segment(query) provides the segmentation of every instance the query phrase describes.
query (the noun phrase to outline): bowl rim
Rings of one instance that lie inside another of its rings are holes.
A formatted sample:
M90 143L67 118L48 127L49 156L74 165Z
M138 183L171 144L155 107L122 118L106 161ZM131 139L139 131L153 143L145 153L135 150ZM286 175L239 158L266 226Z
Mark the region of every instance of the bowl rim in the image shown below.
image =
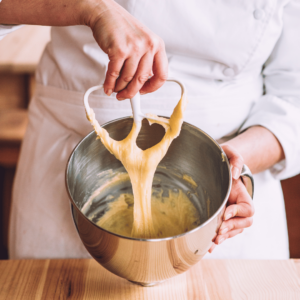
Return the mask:
M176 239L195 232L205 226L218 216L226 204L229 197L232 185L232 177L230 164L226 154L216 140L212 138L209 134L197 127L187 122L183 121L182 125L186 125L202 133L214 143L220 151L224 158L227 165L229 180L228 188L226 194L222 203L216 212L203 223L191 230L178 235L169 237L161 238L150 239L144 238L138 238L125 236L112 232L101 227L89 219L78 207L75 203L71 195L68 182L69 169L70 163L74 156L76 151L85 140L93 134L95 134L95 130L93 130L80 140L73 150L71 154L68 159L65 172L65 183L71 204L86 220L101 230L106 232L106 233L114 235L120 238L132 240L136 241L153 242L167 241L169 240ZM126 116L109 121L100 126L104 127L110 124L127 119L133 119L132 116ZM72 212L72 217L75 223L74 216ZM165 118L169 118L170 117L161 116ZM77 231L77 225L75 224ZM72 211L72 206L71 210Z

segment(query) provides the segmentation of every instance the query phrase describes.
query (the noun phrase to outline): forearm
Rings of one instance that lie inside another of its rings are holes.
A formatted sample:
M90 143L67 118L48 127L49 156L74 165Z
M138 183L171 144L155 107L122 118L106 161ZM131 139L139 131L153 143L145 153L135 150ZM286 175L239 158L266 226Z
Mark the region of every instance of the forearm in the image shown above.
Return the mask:
M283 149L281 145L275 136L269 130L264 127L260 126L253 126L242 133L233 139L225 143L234 147L242 156L246 165L247 165L254 174L265 170L269 168L273 165L285 158Z
M100 14L107 9L107 6L112 4L113 0L36 0L30 0L26 1L22 0L3 0L0 4L0 24L27 24L38 25L59 26L82 25L90 25L92 18L95 18L95 11Z

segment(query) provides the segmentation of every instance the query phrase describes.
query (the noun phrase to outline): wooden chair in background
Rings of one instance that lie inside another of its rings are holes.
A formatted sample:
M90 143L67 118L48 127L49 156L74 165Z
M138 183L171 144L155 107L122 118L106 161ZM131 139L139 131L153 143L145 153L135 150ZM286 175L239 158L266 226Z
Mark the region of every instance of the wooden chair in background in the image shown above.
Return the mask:
M300 258L300 175L293 177L282 181L281 183L283 191L285 202L287 221L289 238L290 258Z
M0 222L1 220L0 229L0 259L7 258L8 254L8 228L12 186L17 162L19 155L20 147L27 125L27 113L26 109L12 109L8 110L0 110Z

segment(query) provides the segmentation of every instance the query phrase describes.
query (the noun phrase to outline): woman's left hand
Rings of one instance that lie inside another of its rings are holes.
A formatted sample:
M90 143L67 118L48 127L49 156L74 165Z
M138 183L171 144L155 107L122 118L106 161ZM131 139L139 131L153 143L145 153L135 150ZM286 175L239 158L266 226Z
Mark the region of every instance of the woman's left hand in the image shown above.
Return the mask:
M229 196L226 209L223 217L223 221L217 235L214 240L214 244L212 246L209 250L210 254L218 244L219 245L223 242L228 238L232 238L238 234L243 232L244 228L250 227L253 223L254 207L253 202L245 187L240 178L241 171L244 163L242 156L231 146L223 143L222 148L226 154L232 167L232 175L233 179L231 192Z

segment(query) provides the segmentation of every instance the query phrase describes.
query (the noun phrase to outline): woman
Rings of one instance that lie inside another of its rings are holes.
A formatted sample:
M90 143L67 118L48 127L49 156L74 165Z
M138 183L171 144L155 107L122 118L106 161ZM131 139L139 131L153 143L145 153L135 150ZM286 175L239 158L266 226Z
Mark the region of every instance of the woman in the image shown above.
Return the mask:
M300 6L297 1L256 1L232 3L225 2L190 1L184 5L182 1L141 1L127 0L53 1L48 5L39 0L23 3L19 0L11 0L0 4L0 24L37 24L59 26L52 28L51 41L47 46L36 73L37 90L30 104L28 129L24 141L14 186L10 233L10 258L75 257L84 257L88 255L78 237L71 219L68 198L64 184L64 172L67 160L76 143L91 130L82 105L83 94L89 87L104 82L104 91L92 96L90 102L100 123L131 114L129 102L116 100L108 97L114 91L118 100L130 98L138 91L145 95L142 99L142 110L169 116L179 95L176 87L168 83L162 86L167 76L179 78L186 84L189 101L185 116L186 121L202 129L221 142L231 162L234 180L233 188L225 214L225 219L215 240L218 246L208 258L245 258L284 259L289 257L284 204L279 180L292 176L299 172L300 145L299 100L300 61L297 56L296 50L300 43L298 30ZM238 177L244 161L255 174L255 208L254 224L242 234L236 235L252 224L253 204ZM67 25L80 25L69 27L61 27ZM152 71L153 77L147 80ZM224 240L237 235L234 239Z

